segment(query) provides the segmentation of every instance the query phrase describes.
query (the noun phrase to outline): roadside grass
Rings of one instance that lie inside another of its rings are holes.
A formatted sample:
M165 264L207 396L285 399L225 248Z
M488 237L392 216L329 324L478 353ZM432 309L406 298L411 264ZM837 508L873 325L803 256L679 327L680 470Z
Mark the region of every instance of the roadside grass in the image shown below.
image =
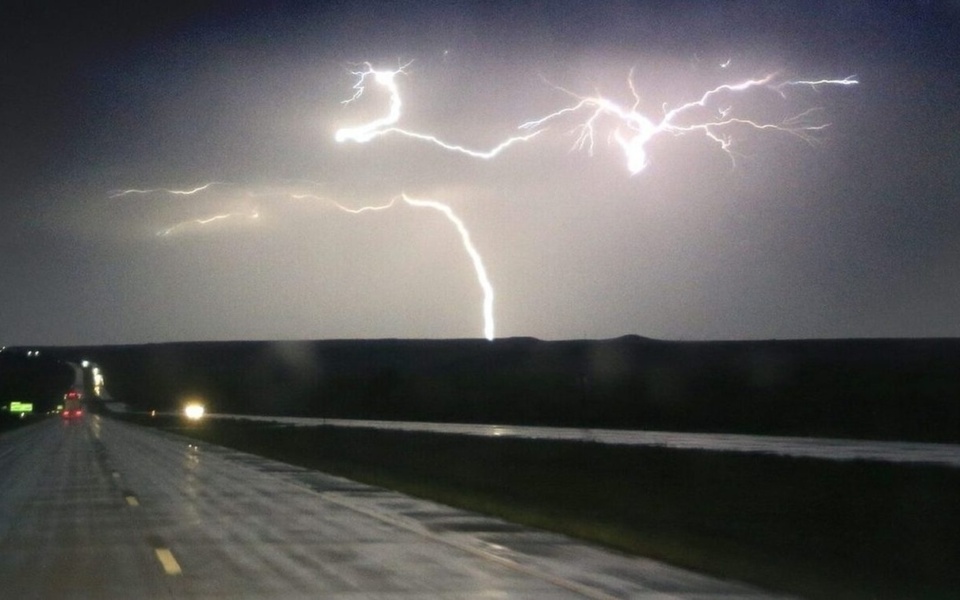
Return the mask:
M36 415L30 414L23 417L16 415L12 415L3 411L0 415L0 434L10 430L16 429L28 425L36 423L48 416L45 415Z
M960 573L955 562L960 553L960 472L946 467L818 460L734 453L611 446L580 442L554 442L324 427L303 428L244 421L185 422L178 418L126 417L131 420L218 444L599 543L622 551L804 597L831 599L916 598L955 598L960 592Z

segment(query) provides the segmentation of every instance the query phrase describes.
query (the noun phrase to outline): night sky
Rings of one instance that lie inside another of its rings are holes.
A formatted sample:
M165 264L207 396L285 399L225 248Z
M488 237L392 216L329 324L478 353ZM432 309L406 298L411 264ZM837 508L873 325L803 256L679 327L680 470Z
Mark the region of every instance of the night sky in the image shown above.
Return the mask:
M459 231L442 211L396 202L390 209L352 214L339 209L386 205L401 193L446 204L468 229L495 293L496 337L532 336L544 339L605 338L629 334L677 340L960 336L960 1L652 2L257 2L209 0L146 8L114 1L92 9L84 3L5 1L0 8L0 345L91 345L195 340L483 337L482 288ZM646 145L647 167L633 174L617 141L627 125L598 118L593 149L574 147L589 110L552 119L537 136L484 161L400 134L387 134L365 143L335 142L334 133L387 115L390 96L370 80L362 96L347 104L365 62L385 71L409 63L396 80L404 105L397 126L454 144L485 150L518 133L517 126L577 103L572 95L605 97L654 120L716 87L775 74L778 81L856 78L858 85L794 86L720 92L701 113L778 123L811 109L807 119L825 125L810 143L784 132L730 126L731 154L700 133L658 135ZM168 193L211 184L193 195Z

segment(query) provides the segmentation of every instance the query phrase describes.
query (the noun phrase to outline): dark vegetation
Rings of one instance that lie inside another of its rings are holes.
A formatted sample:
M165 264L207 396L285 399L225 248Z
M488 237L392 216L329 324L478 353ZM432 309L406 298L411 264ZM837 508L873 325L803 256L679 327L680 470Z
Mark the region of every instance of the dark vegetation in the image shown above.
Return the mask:
M745 454L611 446L579 442L550 442L320 427L303 428L251 422L213 421L191 424L172 418L131 417L143 423L160 426L206 440L422 496L600 542L615 548L817 599L955 598L960 586L960 573L954 564L960 552L959 470L944 467L826 461Z
M954 442L960 441L960 339L701 342L665 342L630 336L611 340L546 342L525 338L494 340L410 340L184 343L47 350L95 360L103 370L110 393L136 410L176 410L187 395L203 397L210 411L226 413L627 428Z
M15 415L11 415L5 411L0 411L0 433L23 426L36 423L46 415L26 415L22 417Z
M42 354L38 357L27 357L25 352L4 351L0 353L0 432L9 429L34 422L37 415L41 415L55 409L74 380L74 370L53 356ZM11 414L7 409L11 402L29 403L33 405L35 415L26 415L22 418L17 414Z

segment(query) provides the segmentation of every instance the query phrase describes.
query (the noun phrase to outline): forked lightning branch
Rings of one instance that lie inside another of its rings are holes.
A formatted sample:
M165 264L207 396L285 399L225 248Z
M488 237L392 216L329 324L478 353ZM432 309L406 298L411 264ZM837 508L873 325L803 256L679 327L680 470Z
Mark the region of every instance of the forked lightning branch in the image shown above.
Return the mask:
M836 79L782 80L775 74L717 86L706 91L698 99L682 102L671 108L664 103L661 116L648 116L639 111L640 95L631 70L626 84L634 100L629 108L601 95L585 96L560 88L556 88L575 100L572 104L518 125L519 134L505 137L499 144L487 149L473 149L443 140L435 134L409 130L400 126L403 104L398 80L410 63L393 70L379 70L367 63L364 70L352 72L356 79L353 96L343 102L347 104L359 100L371 82L383 88L390 98L387 114L362 124L338 129L333 137L339 142L367 143L386 135L401 135L475 158L494 159L512 146L533 141L552 123L566 119L572 121L572 129L576 134L575 149L584 150L593 155L597 137L602 133L623 151L630 174L640 173L649 165L647 146L651 140L661 136L700 135L731 157L735 131L774 132L792 135L808 142L815 141L815 135L830 125L817 120L818 108L808 108L779 122L770 122L737 113L734 103L738 96L765 91L784 100L791 89L804 88L814 90L829 86L851 86L859 83L852 77Z
M790 80L771 74L712 87L695 99L663 106L659 115L647 115L640 111L640 93L632 71L625 84L633 100L632 104L624 105L602 95L582 95L554 86L572 101L555 111L518 124L517 134L505 136L498 144L488 148L472 148L445 140L433 133L410 130L401 126L404 104L398 79L407 73L408 63L395 69L377 69L367 62L364 69L354 72L353 94L342 103L349 105L360 99L371 85L380 86L389 99L386 112L373 120L335 130L335 142L367 144L387 135L401 136L474 159L494 160L514 147L544 140L543 132L556 124L565 124L574 136L573 149L594 156L599 139L604 139L621 153L629 174L636 175L650 167L649 144L655 138L669 136L699 136L733 160L736 135L754 133L790 135L812 144L829 124L820 120L821 111L816 107L810 107L778 122L767 121L737 111L736 100L745 96L762 94L765 100L785 99L796 89L815 91L825 87L858 85L854 77ZM479 253L465 224L446 203L433 199L417 199L401 193L386 203L352 208L311 193L287 193L288 198L299 200L312 199L329 203L342 212L356 214L391 209L399 203L416 208L426 208L439 212L455 227L475 273L482 295L482 328L484 337L493 340L495 335L494 291ZM247 212L229 212L189 219L161 229L157 234L166 237L227 220L257 221L262 213L254 210ZM111 193L110 197L160 194L190 196L209 193L213 187L230 185L223 182L210 182L187 190L161 188L120 190Z

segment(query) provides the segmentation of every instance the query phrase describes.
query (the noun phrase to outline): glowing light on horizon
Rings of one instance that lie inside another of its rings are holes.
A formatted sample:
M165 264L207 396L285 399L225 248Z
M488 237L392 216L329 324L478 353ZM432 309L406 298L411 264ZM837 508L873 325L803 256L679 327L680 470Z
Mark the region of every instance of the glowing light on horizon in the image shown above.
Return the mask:
M186 404L183 410L184 415L187 419L196 421L202 419L205 413L205 409L204 405L198 402L191 402Z

